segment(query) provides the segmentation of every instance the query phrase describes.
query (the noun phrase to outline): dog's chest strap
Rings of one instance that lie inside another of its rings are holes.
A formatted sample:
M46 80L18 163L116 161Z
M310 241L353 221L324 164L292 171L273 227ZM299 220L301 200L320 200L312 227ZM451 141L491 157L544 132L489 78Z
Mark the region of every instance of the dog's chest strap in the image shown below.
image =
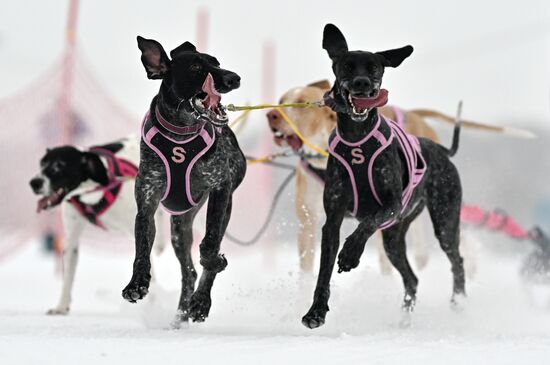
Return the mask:
M166 187L161 202L166 211L173 215L183 214L197 205L201 200L203 196L193 196L191 182L192 182L191 175L193 168L199 160L207 154L213 145L215 140L215 132L213 127L209 124L203 125L201 129L191 136L187 136L182 140L177 140L172 138L166 134L153 123L147 123L147 117L144 123L142 133L142 138L145 142L160 158L163 162L166 172Z
M137 167L129 161L118 157L112 152L106 149L99 147L93 147L88 150L102 157L107 161L107 172L109 179L107 186L99 186L92 191L100 191L104 194L98 202L91 204L83 202L80 195L73 196L69 199L69 203L73 205L80 213L84 217L91 223L97 226L106 229L100 218L115 202L121 191L124 178L135 178L137 174Z
M426 165L421 153L420 145L417 138L404 132L402 128L392 121L379 116L375 126L367 136L358 142L348 142L341 137L337 129L332 134L329 141L329 153L343 165L349 176L354 199L352 212L353 216L362 216L365 209L375 202L381 206L384 206L383 196L380 195L375 182L380 180L375 174L374 165L378 156L393 143L395 138L398 142L400 150L406 164L407 180L402 193L402 212L404 212L411 198L415 188L420 182L426 170ZM392 226L395 221L391 220L382 224L379 228L383 229Z

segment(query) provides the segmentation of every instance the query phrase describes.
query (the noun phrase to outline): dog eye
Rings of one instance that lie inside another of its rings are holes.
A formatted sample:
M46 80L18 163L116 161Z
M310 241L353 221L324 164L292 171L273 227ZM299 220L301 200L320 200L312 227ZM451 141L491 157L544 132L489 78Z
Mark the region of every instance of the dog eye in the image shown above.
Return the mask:
M354 64L349 62L347 63L345 63L344 66L345 71L352 71L352 70L354 66Z
M189 67L190 71L197 72L201 70L202 68L203 67L199 64L193 64Z

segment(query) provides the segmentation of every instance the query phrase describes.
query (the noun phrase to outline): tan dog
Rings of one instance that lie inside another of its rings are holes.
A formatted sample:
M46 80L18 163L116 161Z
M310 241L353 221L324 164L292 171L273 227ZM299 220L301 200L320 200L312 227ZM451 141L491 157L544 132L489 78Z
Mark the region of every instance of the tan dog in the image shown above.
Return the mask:
M303 143L284 120L279 112L271 109L267 114L269 126L274 134L274 140L277 145L283 147L290 147L303 156L297 166L295 208L300 222L298 236L298 244L301 270L305 272L311 272L313 267L313 261L315 254L315 232L322 207L323 186L322 181L322 175L328 161ZM286 113L307 140L322 149L327 150L329 137L336 124L336 115L330 108L286 108ZM424 117L429 117L447 122L454 123L454 118L432 110L402 111L398 108L386 106L379 109L384 116L396 121L402 119L406 131L417 136L428 138L439 143L439 138L433 129L425 122ZM322 100L324 94L331 86L328 81L324 80L302 87L294 88L286 92L280 99L280 103L290 103L313 102ZM412 229L416 265L420 270L428 263L428 248L425 240L421 237L422 230L414 223ZM504 132L517 132L513 130L463 120L463 126L467 127ZM382 240L378 239L380 265L382 272L389 273L392 267L385 254L381 244ZM467 270L471 276L475 267L474 260L467 260Z

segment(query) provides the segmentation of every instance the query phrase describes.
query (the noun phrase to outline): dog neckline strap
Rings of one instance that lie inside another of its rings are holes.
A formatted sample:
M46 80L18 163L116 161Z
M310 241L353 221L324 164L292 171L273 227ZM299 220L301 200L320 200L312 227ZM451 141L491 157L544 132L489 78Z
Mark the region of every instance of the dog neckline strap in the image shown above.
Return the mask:
M188 126L179 126L175 125L167 120L167 119L163 117L157 105L155 108L155 116L158 123L165 129L170 132L180 135L185 135L194 134L200 131L204 127L205 122L201 121L195 124Z
M193 168L200 159L206 156L215 142L216 132L215 127L209 124L202 123L200 129L191 136L182 140L177 140L171 137L158 128L156 123L146 115L142 128L142 139L158 156L162 161L164 165L166 173L166 185L164 193L161 199L161 204L166 211L172 215L179 215L184 213L197 206L202 199L202 195L193 195L191 183L192 182L191 175Z
M374 202L382 206L384 205L383 197L376 188L374 172L374 165L378 156L393 143L395 138L398 142L399 150L406 164L407 180L402 193L402 214L406 210L415 188L421 181L426 169L426 164L421 152L418 140L415 136L408 134L395 122L379 115L376 124L370 133L358 142L350 142L343 139L336 128L329 140L329 153L341 163L348 173L353 194L353 200L352 215L358 217L364 216L367 208ZM384 229L393 225L396 221L392 219L383 223L379 228Z
M138 168L131 162L125 159L118 157L111 151L102 147L90 147L89 152L94 153L105 159L107 163L107 174L109 179L107 185L103 186L101 185L90 191L71 197L68 202L75 207L84 218L94 225L104 229L106 228L101 221L100 218L115 202L118 197L122 187L124 178L136 178ZM100 200L92 204L83 202L81 196L89 193L103 191L103 195Z

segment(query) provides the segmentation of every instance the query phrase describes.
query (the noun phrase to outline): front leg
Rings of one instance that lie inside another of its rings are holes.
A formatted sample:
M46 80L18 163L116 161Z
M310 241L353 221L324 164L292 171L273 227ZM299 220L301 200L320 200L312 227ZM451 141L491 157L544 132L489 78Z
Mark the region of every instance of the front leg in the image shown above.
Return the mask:
M133 274L129 283L122 292L123 298L132 303L144 298L147 294L151 278L150 272L151 268L150 256L156 232L155 225L155 214L161 199L162 193L166 184L164 167L156 155L146 147L142 146L140 166L136 180L135 189L135 195L137 206L137 212L135 222L135 258L133 266Z
M395 184L387 184L392 187L385 189L383 197L385 205L379 208L377 211L362 218L358 226L352 234L348 236L338 257L339 273L344 272L348 272L358 266L367 241L376 231L381 226L385 223L391 220L399 221L402 208L400 185L401 187L400 179L394 174L389 174L387 181L391 181L390 178L394 178ZM377 186L384 186L381 182Z
M80 217L78 212L68 203L63 203L62 210L62 214L66 239L65 240L63 252L63 284L61 296L56 307L48 310L47 315L64 315L68 313L70 309L71 299L71 295L77 263L78 263L79 240L85 225L85 221Z
M326 216L326 221L322 230L322 236L320 266L318 278L314 296L313 303L308 312L302 319L302 324L307 327L312 329L324 325L326 314L329 311L328 302L330 295L330 282L339 246L339 239L340 229L346 210L346 208L351 199L349 192L344 189L341 176L342 171L337 169L334 160L330 157L327 170L327 182L324 193L324 205Z
M217 190L210 192L207 212L206 233L200 246L200 263L203 269L197 290L192 295L189 306L189 317L196 322L203 322L208 316L211 305L211 290L217 273L223 271L227 265L227 261L223 254L219 253L222 239L228 224L231 213L231 208L232 204L231 195L232 191L229 186L225 186Z

